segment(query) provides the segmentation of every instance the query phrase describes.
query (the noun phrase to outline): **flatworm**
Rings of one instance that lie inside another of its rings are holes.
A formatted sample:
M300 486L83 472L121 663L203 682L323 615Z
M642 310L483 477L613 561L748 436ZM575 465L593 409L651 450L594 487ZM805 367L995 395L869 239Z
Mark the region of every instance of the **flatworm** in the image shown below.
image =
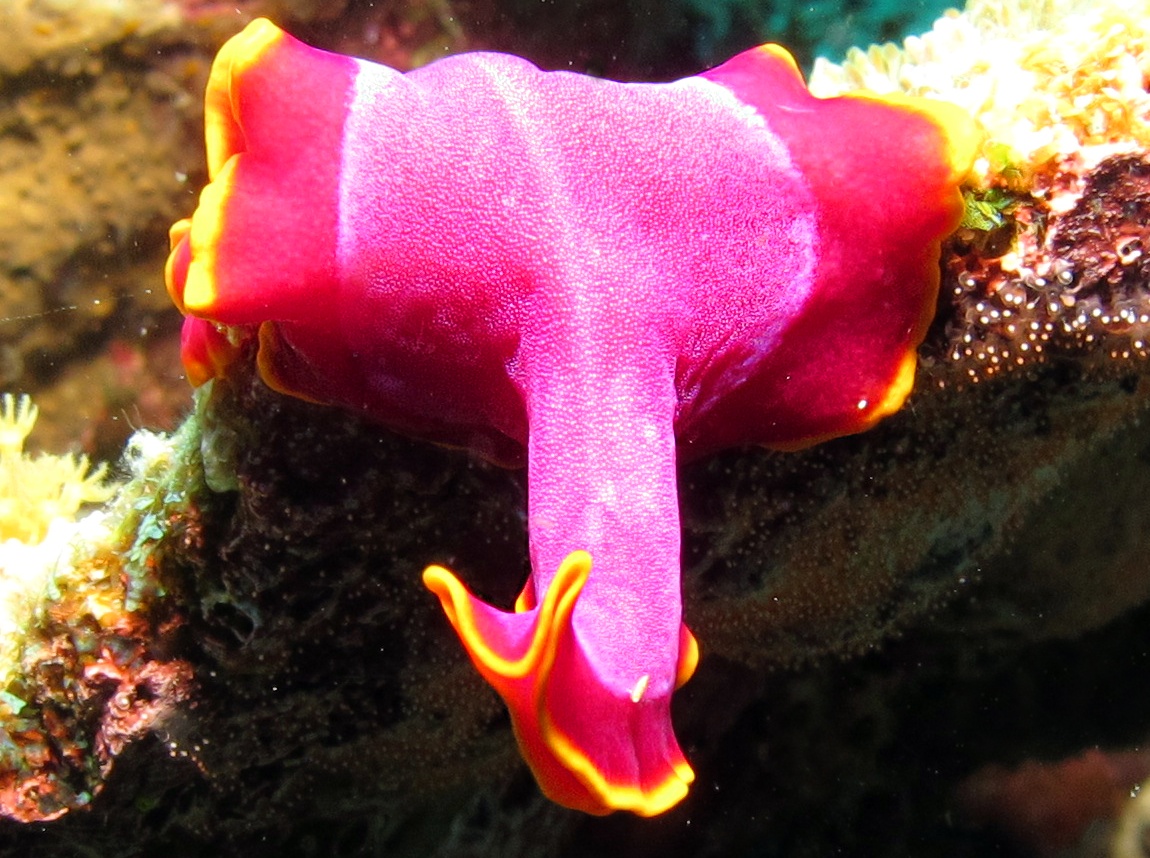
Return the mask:
M521 749L548 797L589 813L659 814L683 799L694 776L671 730L670 695L694 672L699 650L681 619L677 462L735 445L760 444L786 449L865 429L898 408L912 386L916 352L936 301L940 241L959 222L961 181L979 140L972 120L953 106L906 98L813 98L787 52L768 44L702 74L667 84L618 83L567 72L545 72L517 57L480 52L449 57L408 73L310 48L260 19L222 47L205 95L209 182L192 217L174 225L166 282L186 320L183 352L188 375L196 385L227 371L244 337L257 337L260 375L275 390L359 412L389 427L527 468L531 575L513 613L476 600L450 571L434 565L423 573L478 669L506 700Z

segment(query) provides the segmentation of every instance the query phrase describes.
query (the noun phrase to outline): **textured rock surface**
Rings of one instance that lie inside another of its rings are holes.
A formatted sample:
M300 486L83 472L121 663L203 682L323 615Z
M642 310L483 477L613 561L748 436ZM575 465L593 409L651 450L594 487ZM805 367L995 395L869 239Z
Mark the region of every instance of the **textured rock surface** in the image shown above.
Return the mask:
M1123 707L1098 708L1135 682L1146 657L1128 643L1143 621L1136 616L1096 629L1144 600L1148 576L1137 560L1147 549L1137 488L1150 474L1150 439L1134 420L1147 404L1141 376L1086 373L1070 362L1056 362L1034 375L926 395L877 430L799 454L733 453L696 465L685 474L687 616L705 651L698 675L676 698L676 724L704 788L659 820L584 818L541 801L520 762L501 705L466 662L417 576L427 561L451 561L486 598L510 605L507 568L525 569L520 477L440 449L399 439L327 409L279 397L248 378L217 386L204 413L207 463L218 489L201 503L196 540L185 541L163 575L187 622L176 653L197 666L197 705L164 722L163 741L128 748L95 810L55 822L49 839L32 830L10 831L11 842L43 854L99 828L103 854L128 854L127 841L203 855L286 850L286 854L590 855L607 842L635 854L823 854L835 847L896 856L923 842L940 854L978 854L986 836L945 822L956 783L981 763L1041 753L1068 755L1086 743L1132 742L1147 725Z

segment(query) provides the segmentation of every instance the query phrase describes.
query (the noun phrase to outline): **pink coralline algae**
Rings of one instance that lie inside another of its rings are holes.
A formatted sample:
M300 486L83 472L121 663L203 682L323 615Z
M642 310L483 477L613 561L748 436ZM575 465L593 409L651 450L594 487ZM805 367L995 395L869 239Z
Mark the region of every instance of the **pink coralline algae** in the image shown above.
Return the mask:
M474 598L451 572L435 565L424 572L476 666L507 702L520 747L547 796L588 813L658 814L684 798L693 774L675 739L670 720L671 693L693 673L699 650L682 620L676 463L739 444L794 448L867 428L898 408L912 385L916 353L936 301L940 240L957 225L962 206L958 186L979 139L972 120L954 107L919 99L859 95L825 100L810 96L788 53L772 45L751 50L708 72L668 84L625 84L540 69L517 57L482 52L450 57L408 73L306 47L262 19L228 42L215 61L207 93L206 135L210 181L193 216L174 225L166 280L184 314L184 360L194 384L226 373L247 339L257 341L260 375L277 391L355 411L391 428L527 468L531 575L512 613Z

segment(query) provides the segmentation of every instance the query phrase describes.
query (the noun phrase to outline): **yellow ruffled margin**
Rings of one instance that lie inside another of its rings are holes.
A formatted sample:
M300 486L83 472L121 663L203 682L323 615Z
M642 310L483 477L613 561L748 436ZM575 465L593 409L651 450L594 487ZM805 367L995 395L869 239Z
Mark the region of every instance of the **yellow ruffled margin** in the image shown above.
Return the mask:
M588 755L555 724L547 708L546 692L562 636L569 628L574 606L591 572L592 558L588 551L576 550L564 558L539 607L531 640L521 656L509 657L495 650L484 637L475 616L472 596L455 575L442 566L430 565L423 573L424 584L439 597L445 613L479 671L502 696L510 710L521 750L532 768L545 795L557 802L598 816L622 809L647 817L662 813L684 799L695 775L684 758L672 763L673 772L653 790L609 781ZM685 627L681 627L680 654L675 684L677 688L689 679L698 663L699 651L695 638ZM547 771L556 765L576 779L583 789L577 792ZM518 613L531 603L522 596L516 603Z

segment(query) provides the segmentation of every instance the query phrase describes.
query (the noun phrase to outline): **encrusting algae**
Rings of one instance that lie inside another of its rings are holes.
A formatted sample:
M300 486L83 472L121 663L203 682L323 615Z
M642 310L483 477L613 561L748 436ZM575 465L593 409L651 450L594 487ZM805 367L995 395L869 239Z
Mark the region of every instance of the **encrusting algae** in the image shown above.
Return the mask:
M68 566L76 541L89 540L101 529L105 513L92 511L86 520L76 520L83 505L108 501L116 489L106 481L106 465L91 468L86 456L43 454L35 457L24 452L24 444L37 419L38 410L28 397L5 394L0 405L0 688L8 685L17 669L25 634L35 621L35 613L43 607L58 571Z
M0 403L0 638L0 814L24 821L46 820L91 802L123 746L144 734L187 693L192 673L183 661L156 661L151 651L162 639L159 599L164 589L155 581L151 551L164 533L156 525L157 517L186 495L164 491L166 480L173 477L192 487L184 469L171 466L172 440L137 432L126 460L132 476L126 483L108 481L106 465L91 467L85 456L25 453L24 444L35 423L38 411L27 396L4 395ZM103 507L85 512L86 505L103 503Z

